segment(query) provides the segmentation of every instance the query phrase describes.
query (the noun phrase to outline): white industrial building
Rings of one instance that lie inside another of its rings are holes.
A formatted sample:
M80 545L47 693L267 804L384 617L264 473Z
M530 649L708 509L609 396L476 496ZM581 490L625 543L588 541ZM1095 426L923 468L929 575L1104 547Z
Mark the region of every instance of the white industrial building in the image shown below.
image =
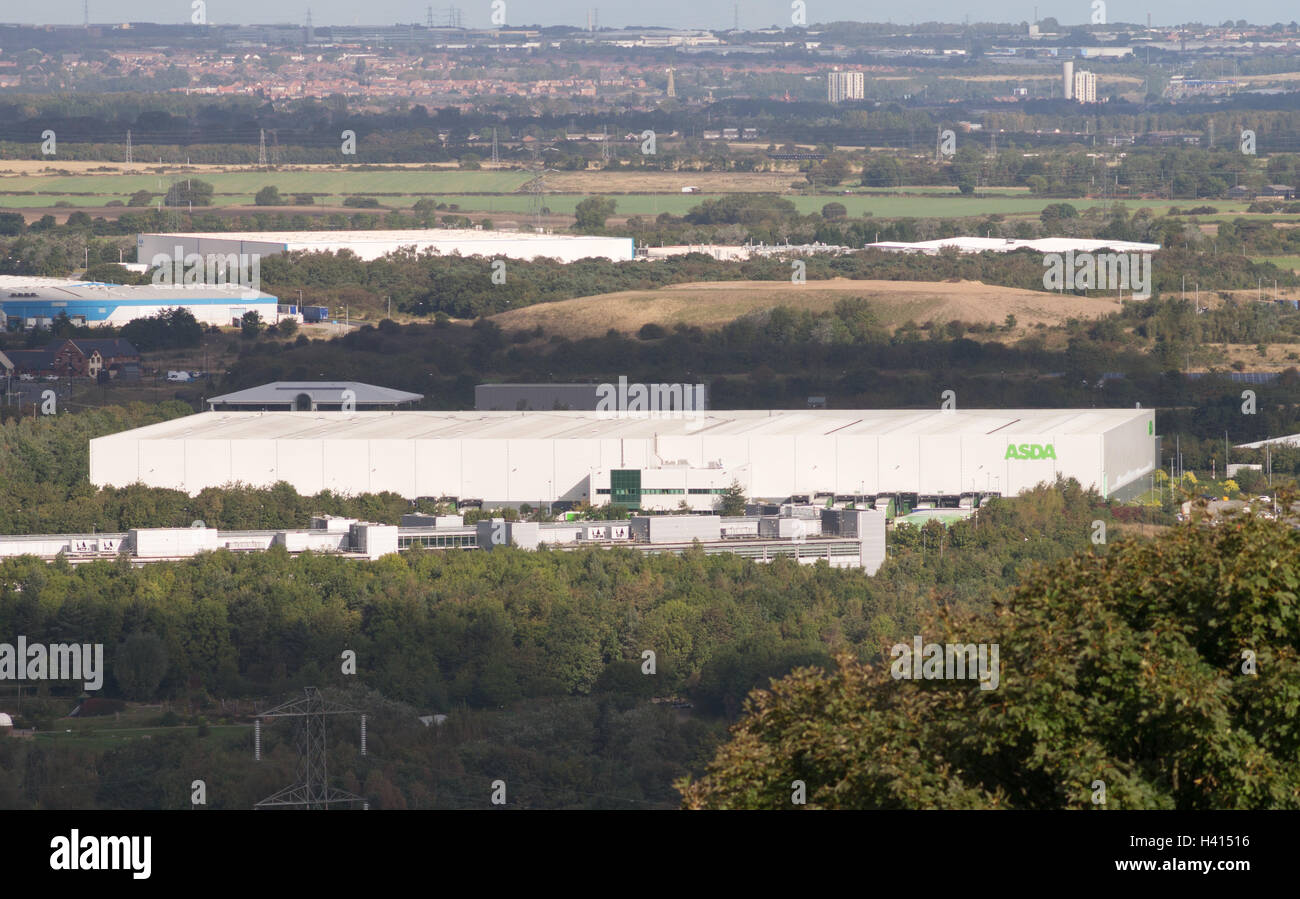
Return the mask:
M238 482L262 488L284 480L304 495L329 490L345 494L391 491L408 498L445 496L488 506L588 502L598 506L611 502L646 510L709 509L734 481L753 499L901 496L912 502L986 493L1010 495L1063 476L1108 495L1137 484L1157 465L1158 448L1153 411L1139 409L899 411L895 410L706 411L701 413L503 412L206 412L91 440L89 474L94 485L123 487L135 483L195 492Z
M521 259L548 258L566 262L595 257L618 262L635 258L632 238L484 230L445 229L411 230L272 232L209 232L142 233L137 236L137 260L146 264L158 256L174 258L196 253L203 257L237 254L269 256L292 251L325 252L350 251L363 260L374 260L404 248L412 248L419 253Z
M493 519L465 525L460 515L440 516L406 515L400 527L331 516L313 516L310 528L236 531L218 530L197 522L190 528L134 529L128 532L50 535L0 535L0 559L27 556L78 564L127 556L135 564L181 560L211 551L258 552L280 547L290 554L309 552L372 560L415 547L448 550L489 550L509 546L529 550L545 547L561 550L626 547L648 554L683 552L697 547L707 554L731 553L760 563L784 557L805 565L825 561L831 567L861 568L874 575L886 558L885 512L870 510L798 510L818 513L816 518L765 516L724 518L714 515L634 516L627 520L530 522Z
M883 241L867 244L867 249L877 249L889 252L915 253L929 255L936 255L945 249L954 249L961 253L1006 252L1027 249L1042 253L1076 253L1109 251L1120 253L1154 253L1162 248L1159 243L1065 237L1055 237L1035 239L1022 239L961 236L934 240L914 242Z
M703 254L720 261L742 261L754 258L815 255L842 255L854 252L851 247L815 242L811 244L767 244L763 243L738 245L696 244L656 246L652 247L643 246L637 249L637 258L643 260L658 260L691 254Z
M187 308L200 323L227 326L234 324L248 311L257 311L264 321L275 322L279 317L276 297L235 284L143 285L117 285L68 279L19 276L0 276L0 324L16 328L46 328L63 312L74 324L89 326L121 326L134 319L151 317L166 309Z

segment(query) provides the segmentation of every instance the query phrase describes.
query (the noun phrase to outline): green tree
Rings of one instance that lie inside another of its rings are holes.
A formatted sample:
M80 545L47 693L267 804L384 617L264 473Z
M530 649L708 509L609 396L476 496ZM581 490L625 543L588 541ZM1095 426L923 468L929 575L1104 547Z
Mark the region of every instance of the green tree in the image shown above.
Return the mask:
M598 231L604 228L607 218L615 213L616 201L608 197L600 196L586 198L578 203L575 208L576 221L574 226L575 230L586 232Z
M127 698L138 700L152 699L168 669L167 652L162 640L153 633L135 632L128 637L118 649L113 672L118 685Z
M168 206L173 207L192 206L206 206L211 204L214 191L212 184L196 179L186 179L174 183L167 191L164 202Z
M822 217L830 221L834 221L841 220L847 217L847 209L844 204L837 202L830 202L823 206L821 212Z
M901 185L902 169L897 159L893 156L876 153L869 156L863 168L861 185L871 187L896 187Z
M146 275L138 275L129 271L123 266L114 262L93 263L83 274L83 278L87 281L128 285L133 284L145 284L149 282Z
M268 185L260 189L256 194L254 200L254 204L260 206L275 206L284 205L284 201L276 185Z
M127 202L127 206L132 207L149 207L152 203L153 195L149 190L142 189L136 191L132 194Z
M255 310L250 310L244 313L240 321L241 335L246 338L255 338L263 330L264 324L259 313Z
M1085 552L1034 572L986 617L955 611L931 613L918 630L928 642L1000 646L999 684L984 690L969 680L911 680L896 675L910 666L899 653L867 663L843 653L834 671L806 667L750 696L746 715L698 782L679 781L686 807L790 808L791 780L805 780L809 808L1094 808L1095 781L1104 781L1107 807L1185 809L1300 808L1300 730L1290 725L1300 701L1300 607L1292 599L1300 578L1300 536L1289 524L1244 514L1211 525L1201 516L1151 541L1116 541L1104 555Z
M851 170L847 159L841 154L832 154L819 164L813 167L809 173L809 180L819 184L834 186L839 184L849 177Z
M1044 226L1050 228L1057 227L1064 221L1078 218L1078 212L1075 206L1068 203L1054 203L1046 205L1040 214L1040 219Z
M719 496L717 502L718 513L723 516L736 517L745 515L746 498L743 486L738 481L735 481Z
M122 329L122 336L140 350L147 352L162 349L172 349L191 348L199 346L202 338L203 327L189 309L178 307L163 310L153 317L130 320Z

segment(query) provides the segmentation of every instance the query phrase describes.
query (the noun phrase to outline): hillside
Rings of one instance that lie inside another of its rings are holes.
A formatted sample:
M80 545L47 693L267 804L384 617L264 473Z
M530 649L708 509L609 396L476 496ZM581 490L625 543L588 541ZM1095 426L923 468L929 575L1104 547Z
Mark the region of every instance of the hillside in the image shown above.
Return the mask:
M918 324L956 320L972 323L1004 322L1008 315L1014 315L1020 329L1040 323L1050 326L1063 324L1067 318L1095 318L1121 309L1117 298L1086 298L987 285L977 281L921 282L833 279L796 286L782 282L713 282L680 284L654 290L624 291L536 305L499 314L493 319L506 330L525 330L540 326L547 332L574 337L599 336L611 329L633 333L647 322L671 327L679 322L708 329L717 328L747 313L782 305L818 311L830 310L838 300L852 296L869 298L882 325L894 329L910 320Z

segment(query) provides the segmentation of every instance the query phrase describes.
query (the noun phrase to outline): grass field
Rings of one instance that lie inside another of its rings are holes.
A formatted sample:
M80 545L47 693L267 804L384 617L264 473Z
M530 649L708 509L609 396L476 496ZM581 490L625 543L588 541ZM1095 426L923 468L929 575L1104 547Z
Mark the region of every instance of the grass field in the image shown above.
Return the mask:
M112 719L98 719L90 718L73 726L51 731L39 731L34 738L38 743L55 744L83 749L104 750L135 740L188 730L195 731L196 727L112 727ZM251 725L209 725L210 738L217 738L225 742L246 738L251 729Z
M829 311L838 300L848 297L867 297L881 323L892 330L910 320L918 324L959 320L971 323L1003 323L1008 315L1016 316L1017 331L1001 334L1008 339L1022 336L1025 328L1041 322L1049 326L1061 324L1069 317L1092 318L1121 309L1115 298L1085 298L986 285L979 282L919 282L834 279L826 281L810 281L798 287L782 282L715 282L674 285L656 290L619 292L531 306L499 314L493 319L506 330L523 330L541 326L545 331L574 337L603 335L610 328L633 334L644 324L655 323L669 327L679 322L708 329L716 329L742 315L782 305L814 311Z
M1268 262L1273 264L1279 268L1300 271L1300 256L1294 255L1282 255L1278 256L1263 256L1251 257L1254 262Z
M193 167L184 172L150 173L141 165L134 171L90 172L104 164L45 163L22 166L15 161L0 164L0 208L37 210L64 201L76 207L101 208L111 200L125 200L138 189L163 194L174 179L188 175L213 184L215 207L251 206L254 193L272 183L284 194L317 193L317 206L339 205L347 194L375 195L385 207L408 208L423 195L462 206L462 211L520 214L529 211L532 197L519 191L531 176L518 170L472 171L425 171L391 166L382 171L349 171L331 167L271 171L235 170L229 167ZM929 186L901 188L907 195L846 185L843 193L796 194L789 186L802 177L795 173L727 173L559 172L548 176L544 205L555 213L571 215L580 199L592 193L610 194L617 201L617 215L653 216L666 212L680 216L704 200L735 192L776 191L792 200L801 213L819 212L827 202L841 202L851 216L942 218L976 217L990 214L1035 216L1047 205L1062 199L1035 197L1018 188L991 188L977 197L961 197L954 188ZM1187 205L1188 201L1131 201L1129 208L1149 207L1161 214L1172 205ZM1246 203L1214 203L1225 217L1245 211ZM1081 209L1104 205L1108 201L1072 198L1066 201ZM699 186L701 194L681 194L685 185Z
M304 192L337 194L354 193L383 193L512 192L529 180L528 173L517 171L351 171L325 170L266 171L195 171L185 173L147 174L4 175L0 177L0 192L27 191L69 193L127 195L137 190L165 191L171 182L188 176L210 183L217 194L252 194L265 185L274 184L284 193Z
M964 198L954 194L949 196L789 196L802 214L818 212L829 202L843 203L852 218L869 214L878 218L919 217L951 218L978 217L990 214L1035 216L1048 204L1062 200L1025 197L990 197ZM721 194L636 194L614 196L617 216L637 215L653 217L665 212L680 216L707 199L717 199ZM527 193L457 194L435 192L431 195L439 202L460 205L460 212L493 212L524 213L530 210L531 198ZM102 208L110 200L126 200L132 191L117 193L75 196L52 194L19 196L0 194L0 209L29 209L51 208L57 202L67 202L78 208ZM585 195L547 193L542 201L553 213L571 215ZM253 207L253 193L226 193L217 192L212 209L246 205L250 211L273 211L272 207ZM403 194L398 196L378 196L379 203L386 208L409 209L422 195ZM316 197L316 206L341 206L346 193ZM1172 204L1167 201L1129 203L1131 208L1148 207L1160 214ZM1068 201L1080 209L1103 205L1105 201L1073 199ZM287 188L282 182L277 184L284 195L310 188ZM157 194L167 188L145 186Z

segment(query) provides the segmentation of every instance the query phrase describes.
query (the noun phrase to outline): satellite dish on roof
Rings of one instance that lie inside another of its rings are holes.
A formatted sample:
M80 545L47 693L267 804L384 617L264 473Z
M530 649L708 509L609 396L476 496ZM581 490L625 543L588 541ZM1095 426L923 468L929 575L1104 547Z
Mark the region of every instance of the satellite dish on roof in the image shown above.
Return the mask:
M205 522L201 520L196 520L191 523L191 528L200 529L206 528Z

